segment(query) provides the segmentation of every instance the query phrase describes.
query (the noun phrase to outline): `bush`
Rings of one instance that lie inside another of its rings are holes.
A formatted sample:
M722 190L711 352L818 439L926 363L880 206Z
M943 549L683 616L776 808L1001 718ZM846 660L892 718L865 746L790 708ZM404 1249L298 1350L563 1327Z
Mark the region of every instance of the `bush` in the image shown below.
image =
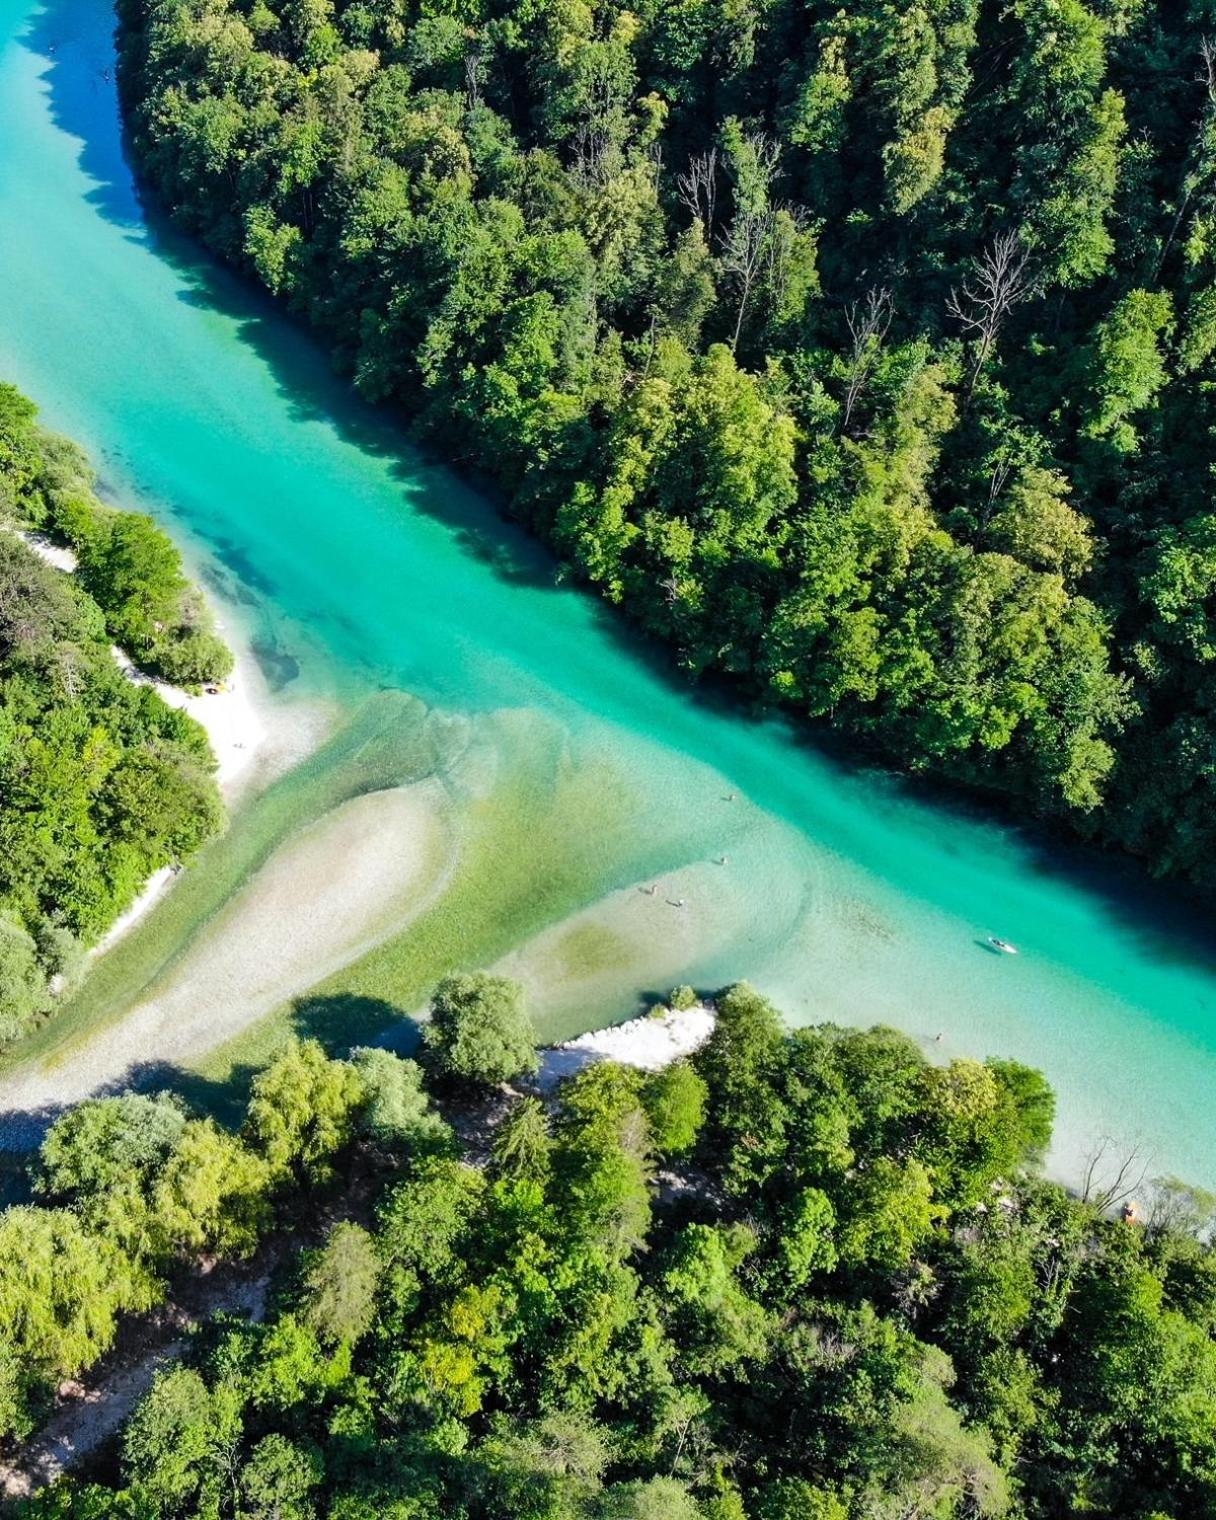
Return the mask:
M195 687L225 678L232 672L234 661L231 652L216 633L204 628L190 628L157 638L145 663L149 669L171 683L187 687Z

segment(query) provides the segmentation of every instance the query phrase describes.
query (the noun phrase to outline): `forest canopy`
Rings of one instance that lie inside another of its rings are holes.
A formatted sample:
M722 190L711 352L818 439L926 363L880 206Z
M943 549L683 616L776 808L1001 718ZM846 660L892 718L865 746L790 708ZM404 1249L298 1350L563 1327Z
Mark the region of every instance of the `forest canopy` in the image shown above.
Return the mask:
M221 825L222 812L207 735L194 719L165 702L151 685L126 680L110 652L113 639L122 638L142 665L192 681L224 674L232 661L183 574L179 552L152 520L105 506L92 494L92 473L77 447L37 428L34 405L9 385L0 385L0 1046L27 1030L77 978L84 953L128 906L155 870L187 860ZM71 576L45 563L20 535L39 529L76 548L80 573Z
M490 474L568 565L670 646L686 671L724 673L755 699L835 722L904 764L996 789L1145 856L1155 868L1210 882L1216 869L1216 519L1211 510L1216 289L1216 54L1207 0L1021 0L996 8L970 0L631 0L119 0L124 92L140 165L181 222L323 329L366 396L397 399L454 458Z
M717 1029L693 1061L653 1075L609 1063L588 1066L553 1091L490 1091L445 1113L416 1062L376 1048L330 1059L315 1042L292 1042L256 1077L240 1131L229 1131L166 1093L89 1100L56 1120L31 1171L33 1199L0 1214L0 1426L13 1459L51 1406L56 1382L97 1362L130 1316L247 1262L231 1281L269 1285L264 1317L221 1312L157 1378L111 1447L18 1510L24 1519L273 1520L1014 1520L1084 1513L1147 1520L1207 1515L1216 1503L1216 1265L1207 1239L1216 1201L1174 1182L1157 1185L1142 1224L1109 1217L1110 1194L1076 1198L1037 1173L1052 1128L1053 1098L1040 1074L1007 1060L929 1065L911 1040L889 1029L784 1028L774 1007L740 984L717 995Z

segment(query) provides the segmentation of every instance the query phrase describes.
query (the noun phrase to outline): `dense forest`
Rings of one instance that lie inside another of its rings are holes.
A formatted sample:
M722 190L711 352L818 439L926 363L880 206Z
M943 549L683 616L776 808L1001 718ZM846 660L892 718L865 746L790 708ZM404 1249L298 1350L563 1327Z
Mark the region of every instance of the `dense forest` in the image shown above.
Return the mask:
M1216 321L1216 19L1209 0L916 0L158 0L118 0L123 86L139 165L180 221L322 328L366 396L400 401L451 458L491 475L570 568L670 645L688 672L724 672L754 699L833 721L904 764L997 790L1142 855L1156 868L1211 883L1216 872L1216 518L1211 509Z
M719 995L715 1033L693 1060L651 1075L608 1063L588 1066L543 1098L527 1087L537 1065L517 987L477 975L446 983L418 1063L375 1048L331 1060L315 1042L293 1043L256 1077L239 1132L192 1114L177 1097L127 1094L87 1101L56 1120L31 1170L31 1199L0 1214L0 1424L11 1460L52 1403L57 1382L98 1361L131 1315L244 1257L270 1286L263 1317L225 1313L202 1325L179 1361L166 1363L119 1436L79 1472L17 1507L26 1520L239 1516L267 1520L945 1520L1075 1515L1174 1520L1216 1513L1216 1259L1205 1243L1216 1202L1175 1184L1160 1186L1142 1224L1108 1218L1109 1196L1073 1197L1035 1172L1052 1126L1053 1098L1039 1074L1009 1061L931 1063L894 1030L784 1029L774 1008L744 984Z
M222 817L210 748L199 724L162 700L153 687L125 680L110 651L118 640L145 670L191 683L224 675L232 659L214 632L209 615L182 573L180 556L168 536L146 517L109 508L94 496L92 471L75 445L38 429L34 405L10 386L0 385L0 1045L25 1031L71 985L82 967L84 951L112 924L155 870L187 859L219 826ZM38 529L76 550L79 573L70 576L44 563L20 535Z

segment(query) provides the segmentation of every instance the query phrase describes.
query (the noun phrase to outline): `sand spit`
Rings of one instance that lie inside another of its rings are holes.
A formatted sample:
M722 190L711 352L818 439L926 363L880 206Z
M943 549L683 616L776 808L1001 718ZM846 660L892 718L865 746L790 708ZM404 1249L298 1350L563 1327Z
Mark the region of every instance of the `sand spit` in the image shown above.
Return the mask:
M613 1027L589 1032L544 1051L538 1082L544 1092L588 1065L603 1061L612 1061L654 1072L694 1053L711 1037L716 1021L714 1012L702 1003L683 1010L660 1010Z
M126 652L112 645L111 654L124 676L134 684L152 687L168 705L187 713L204 727L217 761L216 777L229 803L265 757L272 730L264 688L260 690L256 665L241 659L228 680L197 695L142 672ZM283 738L281 723L275 725L277 742ZM309 728L315 730L315 719Z
M238 655L235 670L223 687L195 695L140 671L122 649L111 645L111 653L124 676L135 684L152 686L167 704L186 712L204 727L217 762L216 776L226 802L230 807L254 780L263 786L303 759L324 740L333 719L322 703L273 704L257 666L251 657ZM110 928L91 954L98 955L109 949L142 920L170 890L177 876L173 868L165 867L151 876L129 908Z
M121 1086L151 1064L182 1065L231 1040L267 1014L358 957L424 907L441 887L452 859L452 841L439 783L373 792L351 800L287 840L205 928L157 987L122 1019L0 1080L0 1140L18 1141L31 1130L30 1116L79 1101L99 1091Z
M622 987L649 988L660 994L687 979L687 968L716 953L729 962L732 946L740 945L739 964L745 964L746 947L741 941L751 907L746 893L745 878L710 859L616 890L546 929L500 959L492 970L522 983L537 1026L550 1037L575 1034L579 1028L631 1010L622 1007ZM571 1026L568 1010L580 1010L582 1023Z
M128 654L117 646L112 646L111 653L122 674L134 684L151 686L168 705L187 713L205 729L217 762L217 780L229 799L239 783L254 766L267 737L266 725L250 695L245 678L247 670L237 671L221 686L196 695L142 672Z
M297 704L272 713L265 683L255 662L246 652L239 652L231 678L196 695L142 672L127 653L114 645L110 650L121 672L135 684L152 686L167 704L188 713L205 728L217 761L217 779L229 803L255 773L264 781L288 768L319 743L328 724L328 714L318 705ZM74 574L80 565L75 551L34 530L14 530L38 557L61 572ZM223 621L217 618L217 627L224 633Z

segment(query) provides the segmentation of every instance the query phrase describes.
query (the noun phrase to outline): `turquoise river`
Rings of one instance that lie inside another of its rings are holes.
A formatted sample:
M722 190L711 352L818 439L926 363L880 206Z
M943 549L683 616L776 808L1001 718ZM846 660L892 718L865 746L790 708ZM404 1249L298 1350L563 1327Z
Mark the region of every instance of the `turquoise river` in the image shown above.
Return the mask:
M452 473L414 451L392 419L358 404L313 342L143 210L122 153L106 0L8 0L0 9L0 374L36 399L48 424L77 438L99 462L103 492L166 521L207 583L236 642L254 651L279 709L323 703L334 722L323 748L238 808L230 831L92 975L61 1025L11 1062L89 1060L90 1043L160 989L196 1081L218 1081L291 1021L342 1043L415 1008L450 966L503 964L527 981L540 1027L550 1037L620 1018L678 980L709 987L745 975L776 997L794 1021L893 1022L942 1054L1009 1054L1043 1067L1061 1096L1056 1163L1066 1171L1102 1135L1142 1147L1152 1167L1216 1185L1216 952L1182 896L1143 883L1129 866L1087 858L827 756L776 723L758 724L680 686L593 600L557 584L551 562ZM191 992L173 986L191 964L222 965L228 941L304 881L292 841L332 825L335 891L356 875L367 820L340 846L353 803L392 787L408 800L431 858L408 891L398 880L369 940L335 939L301 984L300 943L276 998L272 977L261 1021L232 1045L231 992L195 967ZM278 870L274 892L225 920L224 907ZM988 951L989 932L1017 942L1016 960Z

